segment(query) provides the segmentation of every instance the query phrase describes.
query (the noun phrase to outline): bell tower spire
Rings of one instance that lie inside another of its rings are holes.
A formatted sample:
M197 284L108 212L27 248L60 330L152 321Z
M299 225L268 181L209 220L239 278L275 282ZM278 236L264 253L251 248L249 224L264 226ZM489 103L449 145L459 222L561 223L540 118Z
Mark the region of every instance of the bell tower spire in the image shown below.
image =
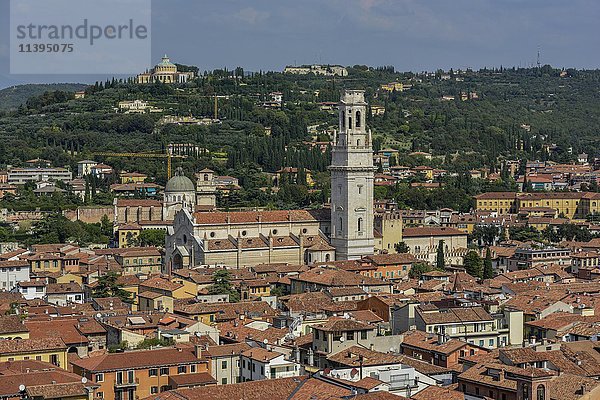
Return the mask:
M371 133L367 128L365 123L367 108L363 90L347 90L342 93L342 97L339 106L339 131L335 138L335 142L332 150L331 177L331 241L336 250L336 258L340 260L357 259L374 252L373 222L373 192L374 172Z

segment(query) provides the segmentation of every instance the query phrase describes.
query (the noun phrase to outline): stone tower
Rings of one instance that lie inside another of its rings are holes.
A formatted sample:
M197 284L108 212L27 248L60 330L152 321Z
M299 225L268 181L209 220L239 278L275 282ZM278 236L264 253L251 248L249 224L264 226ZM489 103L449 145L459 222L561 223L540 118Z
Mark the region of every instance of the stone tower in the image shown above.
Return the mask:
M336 250L336 259L340 260L357 259L374 252L373 222L373 194L374 171L371 132L367 130L365 122L367 110L367 104L364 99L364 90L345 90L339 104L339 133L334 134L334 145L332 151L332 162L329 168L331 175L331 242Z
M196 203L199 208L205 211L208 210L212 210L216 208L217 185L216 185L214 177L214 171L206 168L196 174L197 178L196 199Z

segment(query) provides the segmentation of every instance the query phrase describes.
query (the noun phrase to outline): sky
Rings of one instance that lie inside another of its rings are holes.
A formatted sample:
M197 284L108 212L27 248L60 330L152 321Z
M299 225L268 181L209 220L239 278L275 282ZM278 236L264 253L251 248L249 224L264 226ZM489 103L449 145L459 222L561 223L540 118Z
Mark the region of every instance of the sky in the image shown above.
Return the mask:
M392 65L399 71L432 71L436 69L527 66L536 62L538 50L542 64L550 64L555 67L600 68L600 1L592 0L294 0L152 0L152 59L155 64L165 52L175 62L197 66L202 70L241 66L247 71L282 70L285 65L320 63L350 65L361 64L373 66ZM9 75L9 0L0 0L0 88L23 83L75 82L90 83L107 77L96 75Z

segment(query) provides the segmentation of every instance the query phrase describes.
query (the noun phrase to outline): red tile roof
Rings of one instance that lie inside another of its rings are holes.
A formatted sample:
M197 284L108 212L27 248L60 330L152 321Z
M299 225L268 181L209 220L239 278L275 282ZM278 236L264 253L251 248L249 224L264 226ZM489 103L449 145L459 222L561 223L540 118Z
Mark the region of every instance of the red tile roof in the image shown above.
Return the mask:
M88 371L104 371L143 368L182 364L189 364L202 362L190 348L163 348L165 349L128 351L123 353L108 353L103 355L81 359L73 362L72 364Z
M297 378L269 379L265 380L244 382L245 383L214 386L208 386L190 389L175 390L157 395L150 396L145 400L208 400L245 400L249 399L256 400L281 400L290 398L298 388L307 378L305 377L299 377Z
M0 334L9 334L24 333L29 331L27 327L23 323L20 316L14 315L15 316L10 315L4 316L0 314Z
M4 340L0 340L0 355L15 354L19 354L42 351L65 350L68 348L60 338L43 338L41 339L26 339Z
M275 211L250 211L228 212L208 212L194 213L193 215L196 223L203 225L234 224L241 224L254 223L260 221L264 223L273 223L294 221L298 222L302 221L313 222L318 221L316 215L310 211L304 210L279 210Z

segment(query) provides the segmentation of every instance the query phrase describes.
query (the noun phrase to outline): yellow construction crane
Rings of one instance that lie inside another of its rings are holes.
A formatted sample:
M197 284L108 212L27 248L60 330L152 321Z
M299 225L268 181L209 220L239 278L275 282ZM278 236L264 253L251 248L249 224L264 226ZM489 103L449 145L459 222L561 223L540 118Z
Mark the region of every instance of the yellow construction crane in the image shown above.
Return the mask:
M128 153L106 152L97 152L92 154L99 156L114 157L121 157L144 158L167 158L167 178L170 179L172 175L172 158L185 158L185 156L175 155L168 153L165 154L161 153Z

